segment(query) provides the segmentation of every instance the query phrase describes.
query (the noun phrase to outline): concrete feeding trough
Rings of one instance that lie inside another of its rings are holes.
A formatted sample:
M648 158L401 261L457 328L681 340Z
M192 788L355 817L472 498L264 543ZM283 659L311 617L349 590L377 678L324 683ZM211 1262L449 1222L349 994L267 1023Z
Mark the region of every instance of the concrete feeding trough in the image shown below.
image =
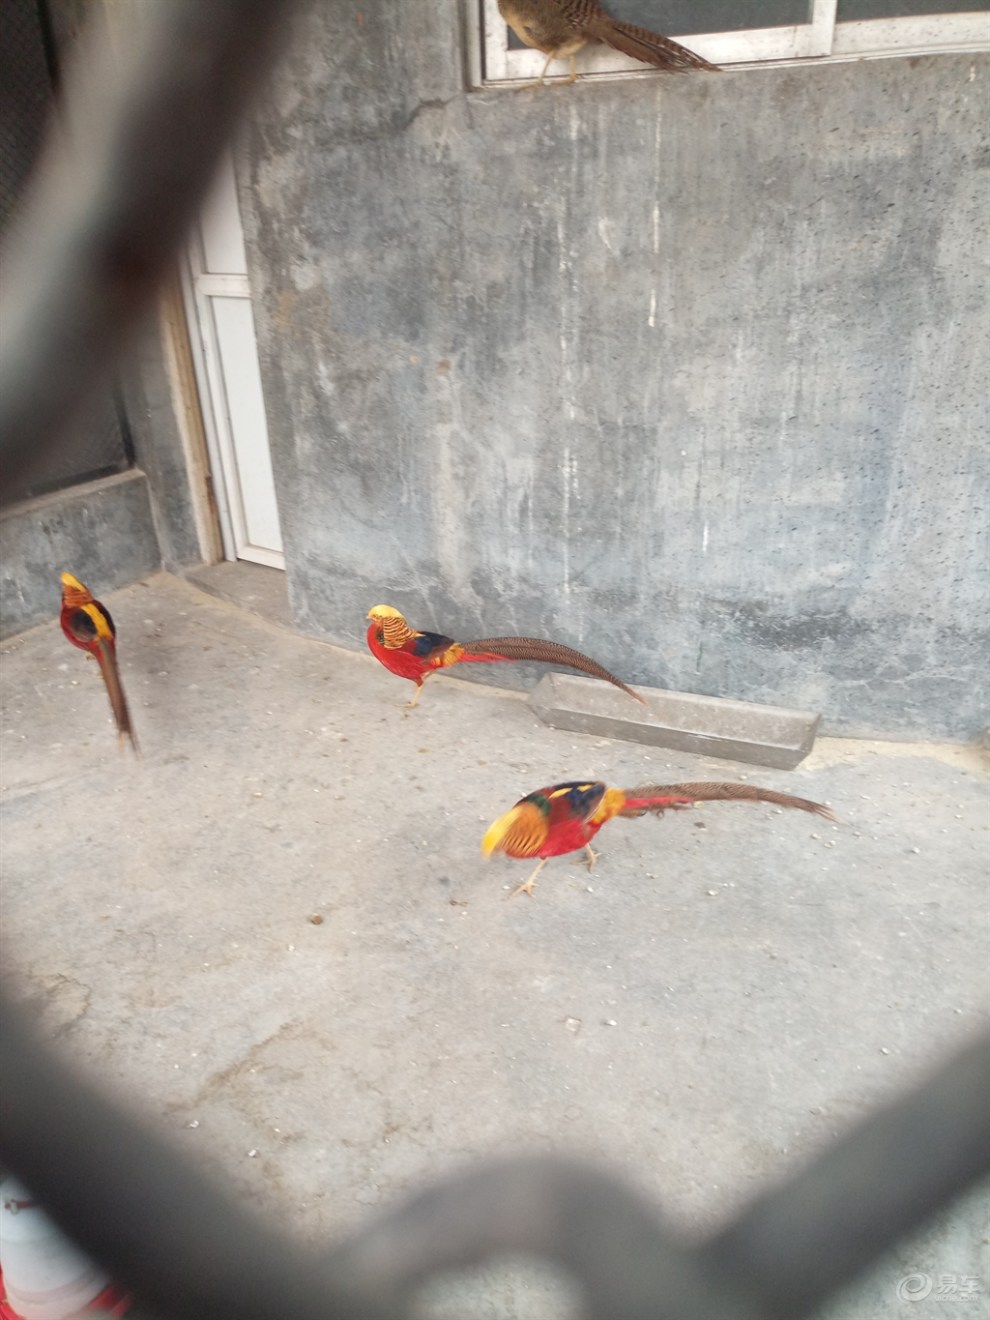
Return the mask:
M545 675L528 699L533 710L546 724L557 728L644 743L747 763L783 769L794 768L812 751L821 715L804 711L653 688L636 688L648 704L645 708L611 685L586 678L554 672Z

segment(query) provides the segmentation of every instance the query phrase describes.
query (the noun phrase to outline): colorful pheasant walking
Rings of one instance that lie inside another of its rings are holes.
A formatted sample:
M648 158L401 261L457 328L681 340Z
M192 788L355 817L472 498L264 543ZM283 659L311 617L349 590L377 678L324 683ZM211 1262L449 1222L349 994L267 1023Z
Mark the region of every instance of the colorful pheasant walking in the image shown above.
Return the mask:
M460 663L515 661L533 661L572 668L613 684L644 705L643 698L593 660L577 651L557 643L522 637L503 637L460 643L444 635L412 629L400 612L387 605L378 605L366 615L371 621L367 634L369 648L379 661L392 672L417 684L416 696L405 705L411 709L417 705L425 679L433 672Z
M514 858L540 858L539 863L526 882L518 886L511 897L523 892L531 896L537 875L548 859L584 848L590 870L597 856L589 844L604 824L616 816L636 816L687 807L699 801L727 800L764 802L817 814L831 820L837 819L827 806L805 799L740 783L689 783L643 786L629 790L608 788L605 783L573 781L540 789L526 796L491 825L483 838L482 851L486 856L498 851Z
M110 614L104 605L93 597L87 587L71 574L64 571L61 575L62 588L61 627L66 637L74 645L96 657L100 666L120 738L127 736L136 751L137 744L119 675L116 657L116 629Z

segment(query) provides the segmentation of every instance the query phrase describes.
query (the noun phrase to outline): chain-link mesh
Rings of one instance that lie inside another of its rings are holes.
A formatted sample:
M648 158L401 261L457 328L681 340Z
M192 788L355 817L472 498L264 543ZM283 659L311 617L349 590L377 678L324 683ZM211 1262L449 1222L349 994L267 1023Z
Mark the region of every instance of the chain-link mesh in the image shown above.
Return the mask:
M399 1320L414 1315L416 1288L434 1274L524 1252L552 1261L576 1279L593 1320L800 1320L895 1242L990 1170L990 1043L982 1035L914 1090L864 1118L788 1181L760 1193L714 1236L700 1242L681 1241L623 1181L608 1172L553 1158L502 1158L446 1179L388 1212L333 1251L309 1252L251 1216L176 1148L66 1066L0 989L0 1157L77 1240L139 1298L133 1320ZM278 19L287 17L291 0L163 0L147 9L157 20L106 101L105 133L94 132L83 165L93 188L80 198L56 167L32 210L44 256L4 312L14 331L0 340L0 445L14 472L27 470L83 396L90 375L108 364L159 286L214 170L238 109L277 47ZM68 315L53 293L69 283L77 290ZM106 61L93 66L92 82L108 77ZM33 351L18 352L21 336Z
M35 0L0 0L0 185L0 229L7 224L40 147L51 98L51 88L41 20Z
M53 101L45 16L38 0L0 0L0 230L4 230L14 214L39 152ZM4 480L0 497L4 504L121 470L130 465L121 415L112 392L105 390L84 416L72 427L61 446L48 450L43 464L26 480Z

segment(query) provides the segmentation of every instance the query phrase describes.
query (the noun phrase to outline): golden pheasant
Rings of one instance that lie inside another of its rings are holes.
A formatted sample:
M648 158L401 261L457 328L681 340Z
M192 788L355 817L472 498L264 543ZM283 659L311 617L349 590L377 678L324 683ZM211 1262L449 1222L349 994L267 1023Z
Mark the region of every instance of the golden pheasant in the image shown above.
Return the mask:
M98 660L120 738L128 737L136 751L137 744L119 674L116 657L116 630L112 617L104 605L93 597L88 588L70 573L61 573L62 595L60 622L63 633L72 644L94 656Z
M540 858L528 880L518 886L511 897L523 892L531 896L537 875L548 859L584 848L587 853L589 871L597 856L589 844L604 824L617 816L632 817L690 806L699 801L726 800L764 802L813 813L831 820L837 819L828 807L806 799L741 783L693 782L669 785L649 785L627 790L608 788L605 783L573 781L542 788L526 796L490 826L482 841L482 852L487 856L496 851L515 858Z
M400 612L387 605L379 605L370 610L367 617L371 622L367 631L368 646L377 659L390 671L417 684L416 695L406 706L411 709L418 703L424 681L434 671L460 663L515 661L532 661L569 667L613 684L645 705L644 699L592 659L564 645L531 638L510 636L460 643L445 635L412 629Z

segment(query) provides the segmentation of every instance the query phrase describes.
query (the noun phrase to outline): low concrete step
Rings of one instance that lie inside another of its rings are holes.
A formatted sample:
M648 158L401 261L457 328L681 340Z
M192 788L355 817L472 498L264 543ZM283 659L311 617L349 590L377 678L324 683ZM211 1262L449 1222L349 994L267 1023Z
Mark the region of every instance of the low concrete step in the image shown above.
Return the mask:
M821 718L820 714L753 703L645 687L635 689L649 704L644 708L621 691L605 683L573 675L552 672L545 675L528 699L535 713L551 727L645 743L752 764L791 770L811 752Z

